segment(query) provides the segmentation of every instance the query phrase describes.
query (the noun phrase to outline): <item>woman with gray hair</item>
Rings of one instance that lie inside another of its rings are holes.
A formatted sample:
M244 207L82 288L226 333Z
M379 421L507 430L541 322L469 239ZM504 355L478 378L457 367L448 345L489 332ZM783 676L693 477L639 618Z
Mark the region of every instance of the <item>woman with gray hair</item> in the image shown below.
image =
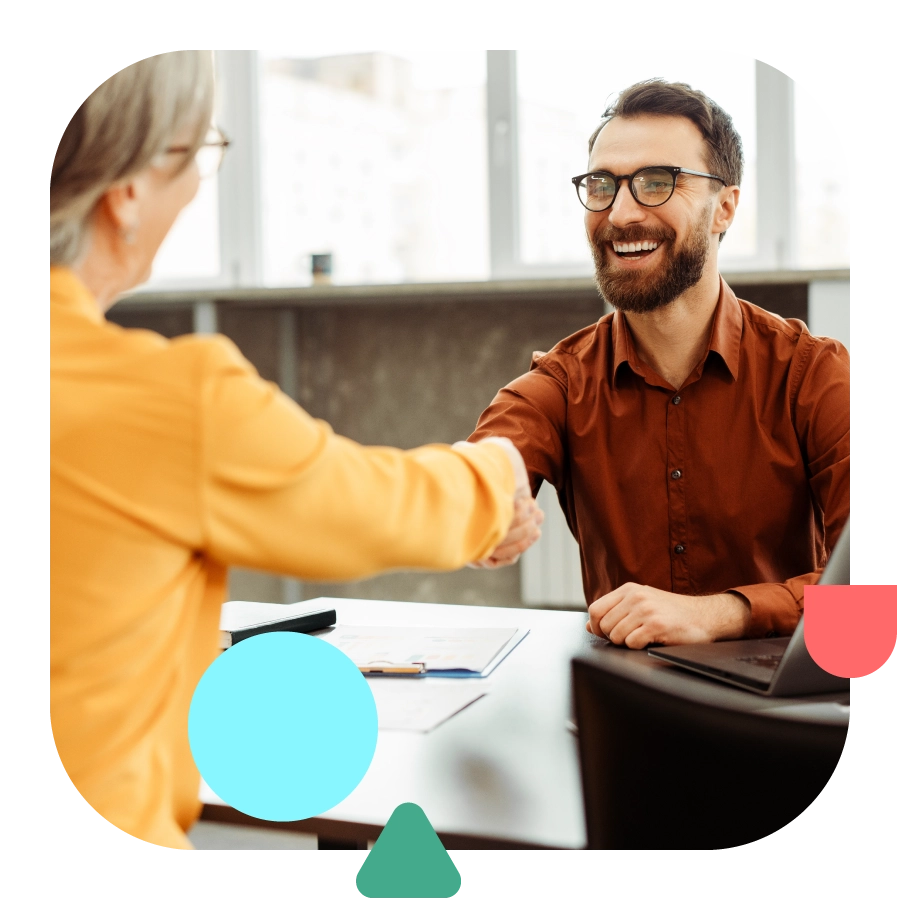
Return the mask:
M190 847L185 834L199 813L199 778L188 745L187 714L194 687L217 653L219 617L230 564L312 579L353 579L396 568L454 569L474 560L508 563L537 538L541 515L534 505L521 459L511 443L436 445L408 451L363 447L338 436L259 376L231 342L220 336L165 339L151 332L118 328L103 317L120 294L148 278L154 257L177 216L195 195L201 175L216 169L228 142L211 128L214 92L211 54L186 50L145 59L119 72L95 90L76 112L59 143L51 180L51 721L61 760L74 784L91 806L117 827L144 840L172 847Z

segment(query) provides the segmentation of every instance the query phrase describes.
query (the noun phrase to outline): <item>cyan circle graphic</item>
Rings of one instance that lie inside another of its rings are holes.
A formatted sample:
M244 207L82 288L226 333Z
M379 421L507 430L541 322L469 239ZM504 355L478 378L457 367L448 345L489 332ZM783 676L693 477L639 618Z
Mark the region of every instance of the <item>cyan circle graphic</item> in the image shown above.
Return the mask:
M292 821L323 814L348 796L362 779L371 763L377 740L377 715L374 699L363 675L346 655L330 644L312 636L290 633L270 633L243 640L220 655L205 672L194 691L188 719L189 741L196 765L210 788L225 802L248 815L271 821Z

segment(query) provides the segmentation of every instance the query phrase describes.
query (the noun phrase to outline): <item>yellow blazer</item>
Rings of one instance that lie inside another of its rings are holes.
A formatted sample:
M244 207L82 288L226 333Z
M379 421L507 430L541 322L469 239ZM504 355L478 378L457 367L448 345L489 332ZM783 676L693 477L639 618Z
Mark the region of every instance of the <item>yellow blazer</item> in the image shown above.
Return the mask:
M218 627L229 565L262 568L307 579L353 579L394 568L454 569L488 555L505 534L513 515L513 472L503 451L490 444L460 452L439 444L408 451L362 446L334 434L326 423L313 419L271 383L264 381L227 338L190 336L169 340L149 331L124 329L106 321L89 291L70 269L51 268L51 721L61 760L77 789L94 809L121 829L144 840L172 847L190 847L185 834L199 813L199 777L188 747L187 714L194 687L217 653Z

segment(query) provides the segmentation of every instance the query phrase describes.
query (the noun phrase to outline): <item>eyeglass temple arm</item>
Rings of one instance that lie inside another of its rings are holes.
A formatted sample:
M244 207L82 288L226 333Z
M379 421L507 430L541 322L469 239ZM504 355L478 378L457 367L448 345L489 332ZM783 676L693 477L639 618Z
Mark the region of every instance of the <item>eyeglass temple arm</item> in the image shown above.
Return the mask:
M680 173L689 174L716 180L718 180L724 184L728 184L725 180L719 176L708 173L704 173L686 168L680 167L676 170Z

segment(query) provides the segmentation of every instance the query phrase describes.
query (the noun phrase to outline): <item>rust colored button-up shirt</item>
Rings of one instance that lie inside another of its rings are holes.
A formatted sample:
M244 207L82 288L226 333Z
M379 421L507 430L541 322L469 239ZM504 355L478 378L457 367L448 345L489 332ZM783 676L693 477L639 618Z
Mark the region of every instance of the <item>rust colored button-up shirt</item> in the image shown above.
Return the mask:
M812 336L800 320L786 320L739 299L723 280L708 347L702 361L677 391L638 357L625 316L617 311L560 342L550 353L535 353L530 371L501 390L481 417L471 441L495 434L509 437L523 454L535 494L544 479L554 486L579 548L587 603L630 581L681 594L702 595L731 591L746 597L752 609L749 637L792 633L802 609L804 586L815 582L849 514L849 354L837 340Z

